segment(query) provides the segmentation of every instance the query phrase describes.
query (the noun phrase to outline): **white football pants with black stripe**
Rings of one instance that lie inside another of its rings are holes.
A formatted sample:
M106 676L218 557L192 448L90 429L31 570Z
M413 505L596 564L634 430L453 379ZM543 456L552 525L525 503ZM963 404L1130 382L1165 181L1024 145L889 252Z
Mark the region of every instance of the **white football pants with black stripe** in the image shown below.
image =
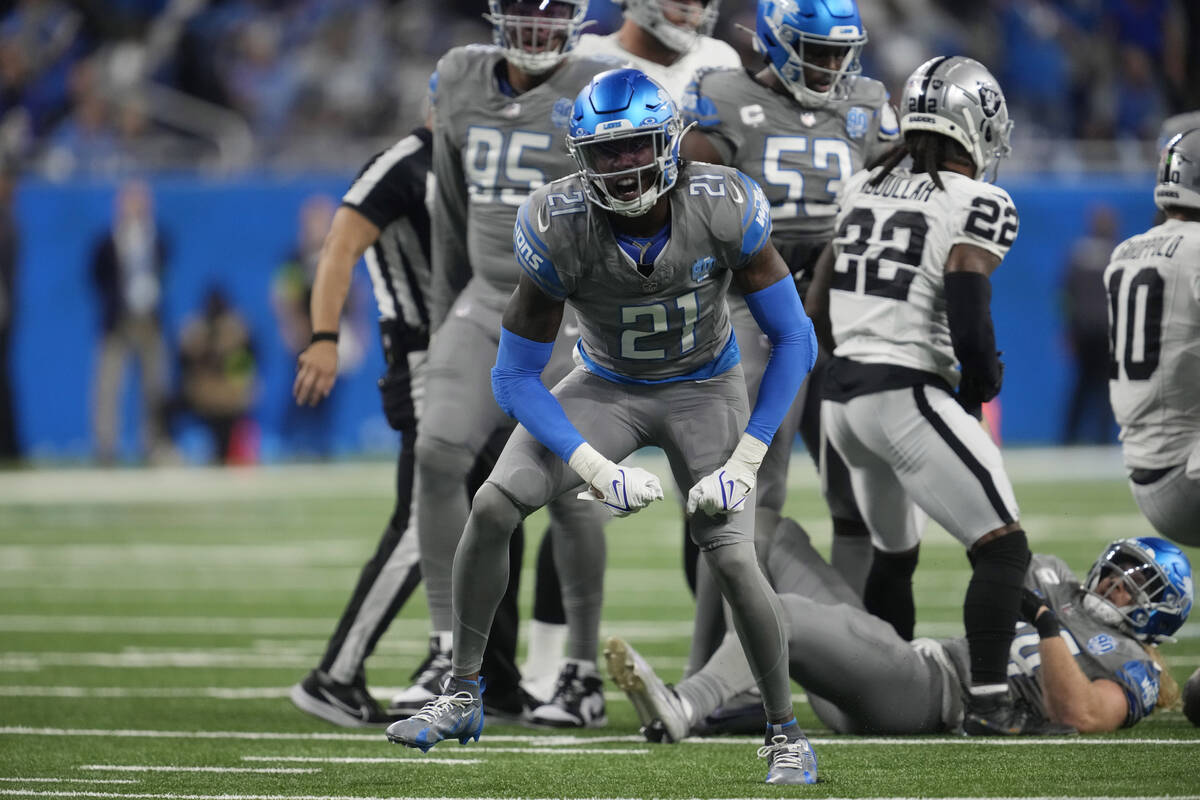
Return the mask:
M820 418L827 437L849 467L853 491L876 548L891 553L907 552L919 544L923 523L919 508L969 548L985 534L1018 520L1018 507L997 446L975 418L969 415L949 392L933 386L921 385L861 395L845 402L823 400Z
M1200 442L1196 443L1187 461L1171 470L1157 480L1145 485L1130 481L1131 492L1140 510L1158 533L1180 544L1196 547L1200 545Z

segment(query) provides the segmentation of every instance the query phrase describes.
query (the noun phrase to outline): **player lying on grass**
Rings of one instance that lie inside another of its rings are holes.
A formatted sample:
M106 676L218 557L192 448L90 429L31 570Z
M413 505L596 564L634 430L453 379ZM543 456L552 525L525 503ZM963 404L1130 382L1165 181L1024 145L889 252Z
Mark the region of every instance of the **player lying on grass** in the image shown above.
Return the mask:
M1059 557L1035 554L1026 574L1021 621L1011 647L1008 669L1010 691L1026 721L1022 733L1039 735L1111 731L1135 724L1157 707L1171 707L1179 701L1179 687L1162 665L1156 646L1180 628L1191 610L1193 594L1190 561L1180 549L1160 537L1141 537L1115 541L1104 549L1081 584ZM772 541L768 562L771 583L779 593L788 635L790 675L806 689L813 711L833 732L857 734L918 734L959 731L970 679L966 638L902 640L891 625L865 612L853 591L813 548L802 528L786 518ZM754 684L736 638L728 636L709 662L675 687L667 686L629 644L611 637L605 651L610 674L633 702L648 741L677 741L691 734L697 721Z

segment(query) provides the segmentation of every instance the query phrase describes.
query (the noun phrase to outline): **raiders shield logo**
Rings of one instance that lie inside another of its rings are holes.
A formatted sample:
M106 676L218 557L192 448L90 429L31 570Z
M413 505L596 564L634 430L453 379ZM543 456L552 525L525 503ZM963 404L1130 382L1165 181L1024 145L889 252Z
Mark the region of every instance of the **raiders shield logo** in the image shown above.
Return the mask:
M1003 101L999 92L985 85L980 85L978 89L982 110L986 118L994 117L998 112Z

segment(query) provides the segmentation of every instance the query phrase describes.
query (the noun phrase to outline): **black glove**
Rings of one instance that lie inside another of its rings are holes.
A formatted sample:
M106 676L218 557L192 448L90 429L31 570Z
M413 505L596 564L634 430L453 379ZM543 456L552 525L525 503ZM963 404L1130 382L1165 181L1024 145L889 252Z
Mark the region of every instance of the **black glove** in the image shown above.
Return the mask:
M384 413L390 427L398 431L416 429L416 415L412 395L412 386L411 373L405 359L390 365L387 371L378 381Z
M974 369L968 367L964 365L958 390L958 398L960 403L969 410L973 406L988 402L998 395L1002 386L1004 366L997 353L993 363L984 365Z
M1021 617L1031 623L1038 632L1039 638L1043 639L1054 638L1058 636L1061 629L1057 616L1044 597L1025 587L1022 592L1020 611ZM1040 609L1044 609L1040 615L1038 613Z

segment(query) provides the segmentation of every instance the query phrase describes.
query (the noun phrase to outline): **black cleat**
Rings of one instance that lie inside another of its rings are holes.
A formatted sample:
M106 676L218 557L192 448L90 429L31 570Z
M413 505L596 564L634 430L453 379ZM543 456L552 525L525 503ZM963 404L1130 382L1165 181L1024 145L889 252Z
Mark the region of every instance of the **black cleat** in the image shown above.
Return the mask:
M327 674L319 670L312 670L302 681L291 688L290 699L299 709L334 724L345 727L381 727L396 721L397 717L388 715L366 689L365 684L343 684L335 681Z
M969 695L962 726L964 736L1015 736L1026 735L1043 736L1070 735L1078 732L1073 728L1053 722L1035 712L1026 703L1015 703L1006 693L980 697Z

